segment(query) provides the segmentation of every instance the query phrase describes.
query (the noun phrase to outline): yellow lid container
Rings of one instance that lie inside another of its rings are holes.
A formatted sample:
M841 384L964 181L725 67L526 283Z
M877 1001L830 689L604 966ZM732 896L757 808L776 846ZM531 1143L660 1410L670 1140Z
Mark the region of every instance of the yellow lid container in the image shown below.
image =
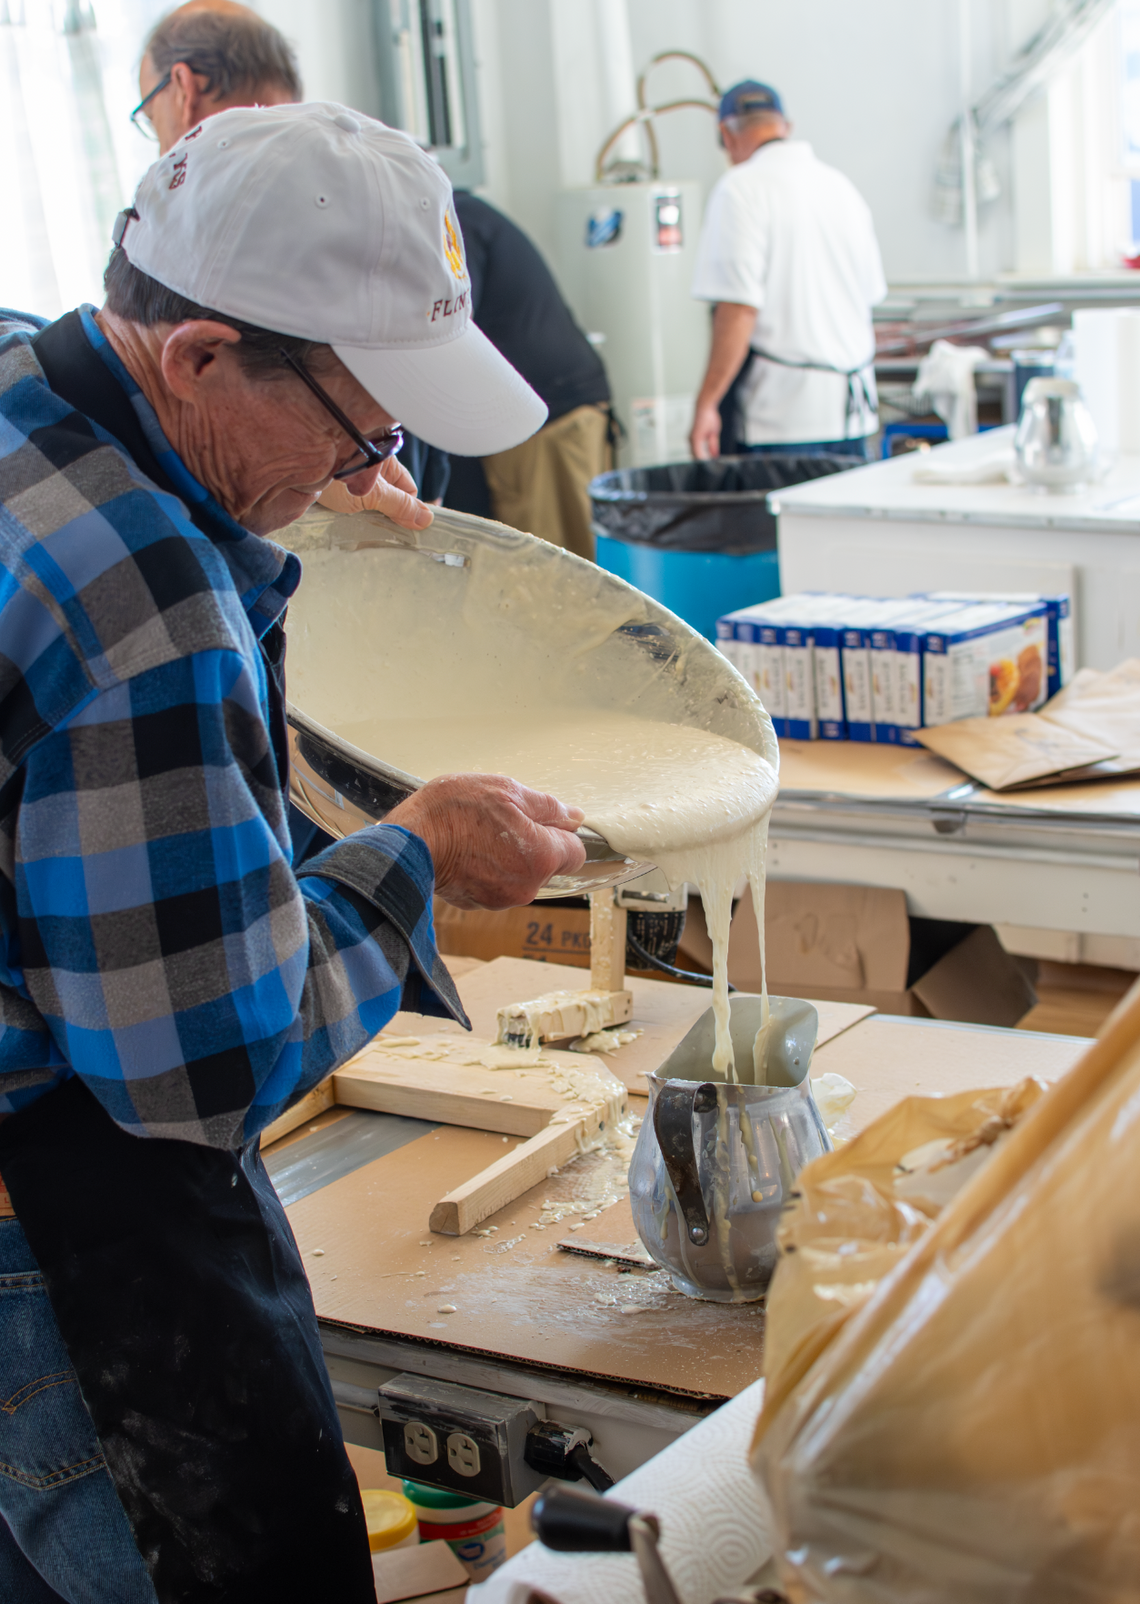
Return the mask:
M415 1509L409 1500L400 1493L381 1489L361 1489L361 1495L367 1526L370 1550L377 1553L418 1542L418 1518Z

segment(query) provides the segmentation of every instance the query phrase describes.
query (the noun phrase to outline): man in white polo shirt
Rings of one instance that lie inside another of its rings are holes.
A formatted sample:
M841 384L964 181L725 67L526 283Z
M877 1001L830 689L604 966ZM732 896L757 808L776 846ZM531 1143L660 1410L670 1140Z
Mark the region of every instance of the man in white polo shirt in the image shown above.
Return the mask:
M887 290L870 211L849 178L817 159L807 142L792 140L780 96L769 86L747 80L725 92L719 110L721 139L732 165L713 190L704 218L693 297L715 303L712 348L696 406L690 442L694 458L708 459L722 454L722 404L731 387L735 401L736 450L774 452L810 449L865 457L867 437L878 429L873 368L874 343L871 309Z

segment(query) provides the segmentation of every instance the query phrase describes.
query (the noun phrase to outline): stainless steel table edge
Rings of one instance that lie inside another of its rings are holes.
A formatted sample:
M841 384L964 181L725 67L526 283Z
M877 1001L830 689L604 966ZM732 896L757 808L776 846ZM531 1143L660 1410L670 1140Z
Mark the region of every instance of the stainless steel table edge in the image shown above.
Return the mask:
M320 1319L322 1345L346 1441L380 1451L384 1444L375 1408L377 1388L400 1373L409 1373L533 1401L541 1414L565 1425L584 1426L593 1435L595 1456L616 1479L632 1471L727 1401L726 1395L690 1393L628 1381L565 1374L538 1364L501 1361L481 1353L420 1340L373 1333Z

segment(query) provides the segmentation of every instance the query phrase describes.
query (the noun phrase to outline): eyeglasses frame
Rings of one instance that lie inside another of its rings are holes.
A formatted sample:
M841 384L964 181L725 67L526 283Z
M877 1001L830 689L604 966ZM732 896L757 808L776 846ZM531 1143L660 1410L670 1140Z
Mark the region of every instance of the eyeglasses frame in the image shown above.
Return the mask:
M144 122L139 120L143 115L148 104L172 82L173 67L160 82L145 96L130 114L130 120L135 128L146 137L150 139L157 139L158 135L148 116Z
M279 348L280 357L305 383L328 413L332 416L357 447L363 458L363 462L353 460L331 475L333 480L344 481L369 468L377 467L400 451L404 443L404 434L400 425L385 431L374 442L363 435L297 358L283 348Z

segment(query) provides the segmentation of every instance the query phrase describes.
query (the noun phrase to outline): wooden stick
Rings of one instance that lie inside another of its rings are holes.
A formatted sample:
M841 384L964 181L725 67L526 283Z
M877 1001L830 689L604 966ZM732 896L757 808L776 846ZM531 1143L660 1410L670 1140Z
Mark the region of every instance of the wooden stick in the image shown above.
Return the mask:
M621 992L624 986L628 910L616 904L612 887L590 894L590 959L591 990Z
M335 1100L331 1076L308 1093L296 1104L263 1129L261 1136L261 1146L264 1150L273 1142L334 1106Z
M441 1199L430 1215L430 1229L442 1234L461 1235L520 1196L546 1177L550 1169L566 1162L580 1150L580 1139L597 1132L603 1117L600 1113L592 1113L563 1124L552 1125Z

